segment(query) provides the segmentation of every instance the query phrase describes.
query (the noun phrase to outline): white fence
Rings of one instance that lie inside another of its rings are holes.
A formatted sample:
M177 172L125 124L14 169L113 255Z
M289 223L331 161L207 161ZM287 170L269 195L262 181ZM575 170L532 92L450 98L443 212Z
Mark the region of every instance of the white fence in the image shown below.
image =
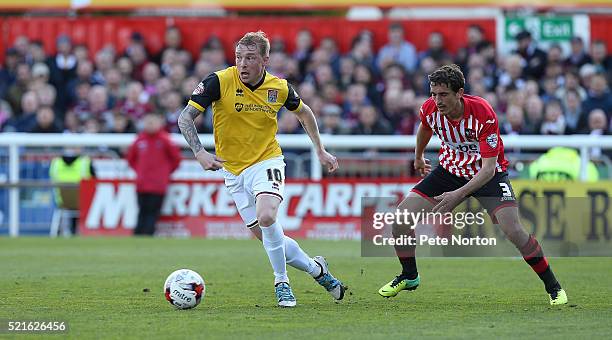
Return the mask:
M91 146L126 147L133 142L135 135L131 134L38 134L16 133L0 133L0 147L8 147L9 153L8 181L11 186L9 190L9 234L16 237L19 232L19 176L20 148L24 147L75 146ZM502 137L506 148L520 148L524 150L535 149L545 149L557 146L569 147L579 149L582 161L581 172L581 178L585 179L590 147L598 147L605 149L612 149L612 136L573 135L569 136L525 136L514 135ZM342 149L367 148L394 149L408 149L416 147L416 139L415 135L407 136L341 136L323 135L322 140L326 148L335 150ZM304 135L279 135L278 140L283 148L311 149L311 180L320 180L322 176L322 169L308 137ZM214 142L213 135L200 135L202 142L207 149L211 150ZM176 134L171 137L177 144L186 147L186 143L181 135ZM428 145L428 149L434 149L439 148L440 142L435 136Z

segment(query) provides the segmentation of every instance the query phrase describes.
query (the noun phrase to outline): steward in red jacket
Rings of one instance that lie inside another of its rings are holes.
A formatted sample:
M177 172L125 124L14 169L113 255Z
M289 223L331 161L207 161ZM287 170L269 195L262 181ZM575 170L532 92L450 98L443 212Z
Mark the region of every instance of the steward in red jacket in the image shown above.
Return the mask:
M138 222L134 234L154 235L155 225L159 216L172 172L178 168L181 159L180 150L171 140L169 134L163 130L164 120L157 114L149 113L144 118L144 128L132 145L130 146L126 157L130 167L136 172L137 180L136 180L139 210Z

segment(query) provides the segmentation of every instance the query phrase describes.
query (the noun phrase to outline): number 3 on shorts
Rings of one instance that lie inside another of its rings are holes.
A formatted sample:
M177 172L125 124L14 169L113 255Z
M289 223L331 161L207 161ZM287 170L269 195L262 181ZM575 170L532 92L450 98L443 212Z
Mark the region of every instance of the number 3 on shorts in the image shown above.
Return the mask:
M507 197L511 197L512 195L511 191L507 183L501 182L502 183L498 183L502 190L502 196Z
M276 169L267 169L267 172L268 180L271 181L283 182L282 175L281 171L280 170L275 168Z

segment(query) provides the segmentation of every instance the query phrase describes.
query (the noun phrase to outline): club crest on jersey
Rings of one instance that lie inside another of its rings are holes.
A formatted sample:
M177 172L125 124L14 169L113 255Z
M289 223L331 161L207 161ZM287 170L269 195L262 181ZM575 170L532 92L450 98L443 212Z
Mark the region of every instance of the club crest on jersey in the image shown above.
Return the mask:
M467 128L469 129L465 129L465 133L466 137L469 141L475 141L476 139L476 134L475 130L471 129Z
M494 134L490 134L486 139L487 144L492 148L496 148L498 144L498 137L496 133L492 133Z
M192 94L193 95L202 95L204 93L205 89L204 85L201 81L194 90Z
M241 103L235 103L235 108L237 112L240 112L243 108L243 104Z
M270 103L275 103L277 102L278 94L278 90L270 89L267 93L267 102Z

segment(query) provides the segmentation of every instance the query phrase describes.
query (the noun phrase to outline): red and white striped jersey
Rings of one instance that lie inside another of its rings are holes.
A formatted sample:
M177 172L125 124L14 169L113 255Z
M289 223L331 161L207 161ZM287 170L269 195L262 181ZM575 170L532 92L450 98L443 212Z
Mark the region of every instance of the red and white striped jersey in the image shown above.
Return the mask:
M434 132L441 139L441 148L439 154L440 165L445 169L456 176L471 179L480 169L482 165L481 158L497 157L496 171L501 172L506 170L508 162L504 156L504 148L500 135L498 122L496 114L488 102L484 99L476 96L463 95L464 113L462 119L455 121L449 120L439 113L434 101L431 97L425 101L420 110L420 117L423 127Z

